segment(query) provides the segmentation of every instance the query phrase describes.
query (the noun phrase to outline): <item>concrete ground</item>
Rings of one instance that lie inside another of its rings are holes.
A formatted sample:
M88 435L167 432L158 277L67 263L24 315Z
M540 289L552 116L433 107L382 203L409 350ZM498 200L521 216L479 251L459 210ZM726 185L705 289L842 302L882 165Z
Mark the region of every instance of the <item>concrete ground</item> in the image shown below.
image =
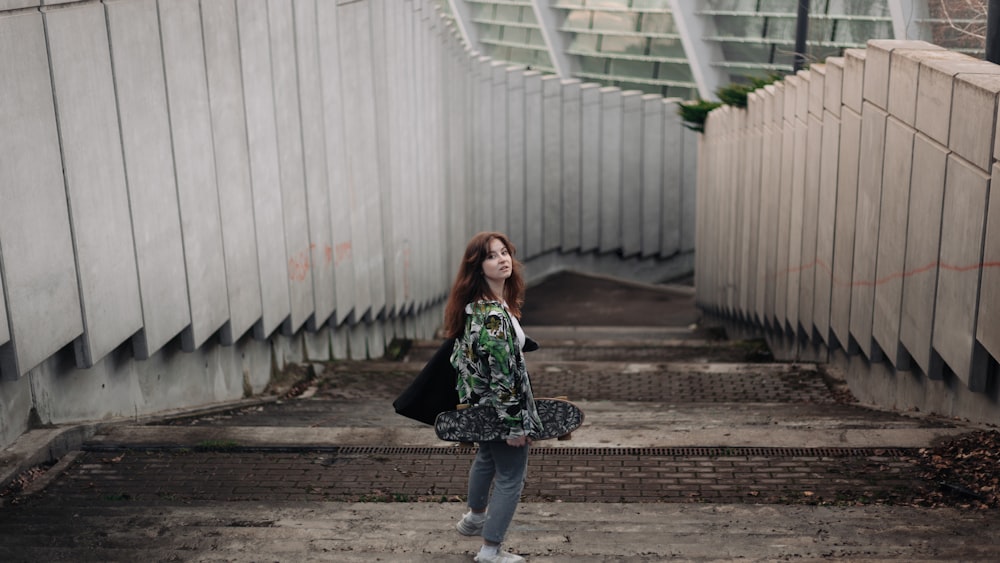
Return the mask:
M506 548L537 562L600 561L764 561L837 559L847 561L1000 561L1000 515L996 509L974 509L958 487L941 503L940 484L927 480L928 448L978 428L955 420L880 410L857 404L836 375L817 365L769 363L761 343L720 341L718 332L701 327L690 288L646 286L564 273L530 289L523 324L543 348L527 356L536 396L567 395L586 411L586 423L567 441L547 441L534 446L523 499L507 539ZM23 489L7 493L0 508L0 561L470 561L480 540L458 535L452 526L464 510L465 479L474 449L438 441L429 427L394 414L391 403L437 346L432 342L417 342L402 361L336 362L295 367L276 395L220 408L145 421L102 425L93 436L73 428L33 432L3 455L32 457L75 432L87 438L46 472L37 467Z

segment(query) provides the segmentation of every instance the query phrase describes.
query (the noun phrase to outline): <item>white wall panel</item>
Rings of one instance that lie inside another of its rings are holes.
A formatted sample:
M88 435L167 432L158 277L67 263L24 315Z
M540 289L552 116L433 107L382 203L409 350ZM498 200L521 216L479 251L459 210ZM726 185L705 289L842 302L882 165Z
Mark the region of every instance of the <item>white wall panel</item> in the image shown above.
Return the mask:
M581 228L582 213L583 147L582 128L583 124L581 83L576 79L561 80L563 93L562 120L562 152L561 251L566 252L580 248L582 235Z
M330 207L334 253L334 268L336 283L336 306L334 324L340 324L350 316L356 305L355 291L354 254L350 215L351 203L347 165L346 148L347 139L344 132L343 97L342 93L343 81L340 70L341 56L339 41L339 27L336 6L331 2L317 2L317 23L319 46L319 56L322 85L326 139L328 180L330 189Z
M837 215L838 179L840 151L840 141L841 121L831 112L825 109L822 137L819 195L817 204L820 211L817 218L817 242L815 262L816 266L815 273L813 321L820 337L827 346L831 343L831 312L830 307L834 283L832 267L834 263L834 246L836 234L835 228ZM829 91L829 80L827 80L827 91Z
M107 15L122 145L131 212L132 236L135 248L142 310L143 328L133 339L133 353L140 359L147 359L191 323L181 231L178 196L174 166L157 7L155 0L105 2ZM150 59L161 63L149 64Z
M262 309L249 156L236 12L236 5L233 0L217 0L202 3L201 7L213 132L226 270L228 284L229 320L223 327L220 336L224 344L232 344L249 331L261 318Z
M663 197L668 193L675 193L679 195L678 191L669 189L669 182L665 181L664 170L670 157L665 150L664 132L665 126L664 112L672 110L664 105L663 97L653 94L642 96L642 136L640 142L641 160L641 215L637 218L640 222L640 245L642 257L653 256L660 252L661 230L668 227L664 224L667 218L664 214Z
M495 60L491 66L491 109L488 133L491 138L492 159L490 184L492 206L484 224L485 230L506 232L509 226L508 217L508 179L509 169L507 163L508 142L507 138L508 112L508 65Z
M558 249L561 243L562 221L562 194L563 158L564 144L562 135L563 125L563 86L558 75L543 75L541 79L542 92L543 134L542 140L543 148L542 224L542 253Z
M525 234L523 258L533 257L542 253L543 247L544 215L546 208L544 188L544 159L548 154L543 143L544 129L543 98L541 73L534 71L528 71L524 73L525 89L523 120L525 129L524 154L524 230Z
M333 240L330 207L330 195L326 160L327 150L324 126L325 116L321 78L316 11L316 0L300 0L293 3L299 90L301 101L302 138L310 247L309 257L314 303L309 329L315 331L330 319L336 306Z
M642 249L642 171L643 165L642 140L643 130L642 125L644 121L642 93L638 91L629 91L622 94L623 101L621 165L621 211L620 215L621 247L624 256L630 257L639 254Z
M982 391L987 382L986 373L972 370L982 269L987 210L991 176L985 174L974 165L953 154L949 156L942 215L939 280L936 294L933 336L933 348L957 377L975 391Z
M903 278L905 274L906 238L908 226L911 177L914 149L914 130L891 116L887 122L881 203L880 225L877 248L877 261L874 291L873 337L891 363L898 369L909 369L909 360L900 347L900 313L902 301Z
M49 48L72 231L76 256L85 334L75 341L77 367L89 367L139 330L142 324L137 271L117 114L104 8L100 3L44 11L49 40Z
M526 122L525 85L525 70L519 67L508 67L506 77L507 121L504 127L506 131L506 161L504 165L507 167L507 223L506 232L516 246L523 249L521 254L523 258L529 255L525 250L529 247L526 236L526 196L525 192L526 182L525 174L527 161L525 151L526 133L528 126Z
M949 150L923 134L916 134L913 145L912 179L908 211L908 216L916 219L907 223L905 263L902 271L913 273L902 278L902 292L900 330L899 339L908 354L924 373L941 376L940 358L932 353L932 334L934 323L934 302L937 289L942 211Z
M986 237L983 262L982 279L980 287L978 324L976 335L985 350L995 360L1000 359L1000 322L996 322L1000 317L1000 189L996 189L1000 182L1000 165L994 164L987 214Z
M60 152L42 19L40 13L32 12L0 18L0 52L23 52L19 57L0 57L0 84L4 84L4 95L0 97L0 123L19 135L0 135L0 201L0 265L6 297L10 342L0 347L0 371L5 379L18 378L81 334L83 330ZM44 299L37 299L39 288L45 288Z
M290 304L290 314L283 330L290 334L302 327L314 311L312 276L311 272L313 259L309 236L309 219L307 205L297 63L292 4L283 0L268 0L267 6L276 129L284 231L284 240Z
M605 87L600 89L601 126L600 143L599 208L597 229L599 233L599 252L604 253L620 249L622 241L621 220L622 214L622 154L623 108L622 91L616 87Z
M366 312L377 316L385 304L385 289L382 262L382 244L380 207L380 176L377 163L377 143L371 56L370 16L367 2L339 5L338 14L342 80L351 87L342 89L349 193L351 200L351 221L355 255L357 313L359 318Z
M187 352L198 348L224 324L229 317L224 256L212 139L211 124L201 23L198 2L193 0L160 3L160 19L178 193L192 323L182 334L182 345Z
M867 102L862 115L861 150L859 165L857 211L855 225L855 239L850 320L850 332L863 354L871 361L881 361L881 352L873 346L872 331L874 300L874 289L876 280L877 256L882 189L882 173L884 160L887 112Z
M602 134L601 101L602 97L601 88L595 84L586 84L581 87L581 192L580 217L580 252L589 252L595 250L599 244L601 213L601 160L602 154L601 142Z
M858 192L858 176L861 142L861 116L845 106L841 113L840 155L838 175L834 252L832 272L831 327L841 346L848 350L850 343L850 321L855 241L855 227Z
M249 153L262 305L262 319L254 328L256 338L263 338L272 334L290 316L289 270L284 237L283 200L282 196L270 44L268 28L267 0L250 0L238 3L237 7Z

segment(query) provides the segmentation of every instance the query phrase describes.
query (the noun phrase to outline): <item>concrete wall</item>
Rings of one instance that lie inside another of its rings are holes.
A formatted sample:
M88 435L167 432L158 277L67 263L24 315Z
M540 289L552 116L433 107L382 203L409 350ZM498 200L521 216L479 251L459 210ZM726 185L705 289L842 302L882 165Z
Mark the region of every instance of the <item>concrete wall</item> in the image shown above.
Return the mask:
M705 310L741 327L766 334L780 354L790 359L834 361L848 369L852 387L862 399L900 408L917 408L993 422L1000 421L998 372L1000 322L997 315L998 239L997 190L990 188L997 171L1000 67L918 41L870 41L866 50L854 50L751 94L748 109L723 108L711 113L702 143L701 161L716 163L699 175L698 302ZM758 299L738 299L752 288Z
M505 229L518 247L531 281L568 268L657 281L687 275L693 270L694 138L679 122L674 101L546 76L486 59L468 49L427 0L122 0L49 2L24 0L0 4L0 409L0 448L37 422L56 424L134 416L242 398L263 390L274 366L305 359L380 357L393 337L432 338L466 239L479 230Z

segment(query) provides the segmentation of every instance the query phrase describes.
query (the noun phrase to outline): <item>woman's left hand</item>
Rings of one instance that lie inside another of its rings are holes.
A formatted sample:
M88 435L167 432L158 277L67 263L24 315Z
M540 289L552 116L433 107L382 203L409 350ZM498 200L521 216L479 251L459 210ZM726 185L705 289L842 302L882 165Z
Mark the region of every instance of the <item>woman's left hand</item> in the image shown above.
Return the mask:
M521 436L516 438L510 438L506 440L507 445L514 447L521 447L531 445L532 441L529 436Z

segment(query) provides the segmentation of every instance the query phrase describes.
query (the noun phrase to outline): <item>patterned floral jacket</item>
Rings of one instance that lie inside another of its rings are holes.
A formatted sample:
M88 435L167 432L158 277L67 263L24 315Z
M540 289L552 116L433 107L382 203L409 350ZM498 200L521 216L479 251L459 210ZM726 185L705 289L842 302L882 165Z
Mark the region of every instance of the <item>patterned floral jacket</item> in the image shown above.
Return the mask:
M498 415L510 429L506 439L535 434L542 427L535 405L523 354L519 346L513 325L507 312L500 302L483 300L466 305L466 327L464 333L457 339L450 360L458 373L456 388L461 403L472 405L493 405Z

